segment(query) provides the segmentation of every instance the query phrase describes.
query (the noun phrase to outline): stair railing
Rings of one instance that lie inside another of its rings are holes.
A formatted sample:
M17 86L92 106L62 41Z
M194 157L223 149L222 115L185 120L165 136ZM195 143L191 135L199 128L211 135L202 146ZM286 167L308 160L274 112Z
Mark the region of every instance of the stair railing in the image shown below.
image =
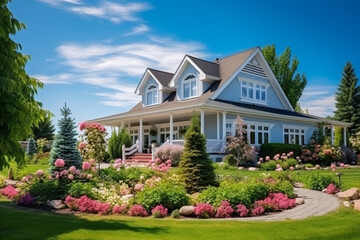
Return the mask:
M126 161L126 156L130 156L137 152L139 147L139 142L140 141L136 140L136 143L130 147L126 148L124 144L122 147L122 158L124 164Z

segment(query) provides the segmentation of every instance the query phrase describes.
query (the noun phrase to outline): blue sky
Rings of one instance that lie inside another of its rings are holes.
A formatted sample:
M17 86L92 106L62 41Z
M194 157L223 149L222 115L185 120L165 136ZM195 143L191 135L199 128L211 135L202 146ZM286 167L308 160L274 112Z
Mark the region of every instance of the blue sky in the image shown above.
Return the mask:
M75 0L14 0L8 5L15 17L26 24L27 29L18 33L14 39L23 45L23 53L31 55L32 59L27 65L27 72L45 83L44 89L40 90L37 99L55 115L54 124L58 120L61 108L66 101L78 123L85 120L101 117L126 111L139 101L139 96L132 94L143 73L147 67L173 72L186 53L209 60L229 55L256 46L275 44L279 55L288 45L300 61L299 72L305 73L308 79L308 84L301 99L301 107L316 115L323 116L331 115L334 108L334 93L340 80L343 67L348 60L352 63L358 76L360 76L360 1L353 0L281 1L277 0L247 1L208 0L204 1L165 1Z

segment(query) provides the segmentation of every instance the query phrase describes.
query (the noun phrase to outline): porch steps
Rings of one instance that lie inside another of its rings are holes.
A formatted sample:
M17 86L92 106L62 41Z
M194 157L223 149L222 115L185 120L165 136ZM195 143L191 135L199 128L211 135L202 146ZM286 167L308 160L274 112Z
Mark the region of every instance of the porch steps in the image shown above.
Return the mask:
M126 158L126 162L131 163L133 163L146 164L152 160L152 154L142 153L136 153L133 155L129 156Z

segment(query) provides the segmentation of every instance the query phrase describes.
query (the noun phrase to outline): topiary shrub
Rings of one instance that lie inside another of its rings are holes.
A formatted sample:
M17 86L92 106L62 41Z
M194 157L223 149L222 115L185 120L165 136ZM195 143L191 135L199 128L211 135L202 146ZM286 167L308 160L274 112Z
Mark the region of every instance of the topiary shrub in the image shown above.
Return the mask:
M231 166L237 166L237 160L233 154L229 154L225 156L222 160L224 162L228 165Z
M157 205L161 205L166 208L170 211L181 208L189 203L189 198L187 194L186 195L186 190L183 186L175 185L170 182L161 182L161 183L152 187L147 186L143 191L138 193L136 197L136 203L140 204L150 211L152 209Z
M294 153L294 156L300 156L302 151L302 146L300 145L295 144L275 143L265 143L267 144L262 144L260 147L259 155L264 158L267 156L269 156L271 158L277 154L287 153L292 152Z
M184 150L184 147L180 145L176 144L165 144L156 149L156 153L155 154L156 158L159 158L163 161L161 162L166 162L167 160L171 160L172 162L172 167L176 167L178 166L182 155Z
M213 165L206 151L206 140L205 135L201 133L200 128L200 123L199 116L194 115L191 120L191 124L185 135L185 141L184 152L179 163L181 175L184 180L187 191L191 193L197 192L204 189L209 186L215 186L219 184L216 181L216 177Z

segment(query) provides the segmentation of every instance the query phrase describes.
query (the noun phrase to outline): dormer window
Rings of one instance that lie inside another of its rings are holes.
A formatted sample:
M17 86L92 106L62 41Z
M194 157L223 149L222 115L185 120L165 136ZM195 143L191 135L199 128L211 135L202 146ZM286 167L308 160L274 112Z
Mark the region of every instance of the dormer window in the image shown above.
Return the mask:
M187 98L196 97L197 93L196 88L197 90L197 87L196 76L191 74L186 77L183 82L183 98Z
M154 85L152 85L148 87L146 91L146 105L153 105L158 103L158 94L157 87Z
M255 102L266 103L267 99L267 86L256 82L244 81L243 79L241 82L241 96L242 100L247 101Z

